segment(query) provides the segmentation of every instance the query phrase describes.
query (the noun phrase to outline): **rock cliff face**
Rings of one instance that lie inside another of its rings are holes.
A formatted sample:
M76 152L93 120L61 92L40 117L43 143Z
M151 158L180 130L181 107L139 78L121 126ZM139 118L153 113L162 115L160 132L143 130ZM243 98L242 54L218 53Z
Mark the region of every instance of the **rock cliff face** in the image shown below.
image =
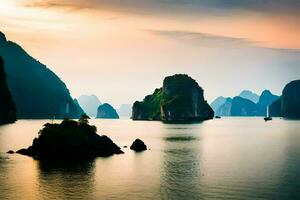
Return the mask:
M276 116L280 116L286 118L296 119L300 119L300 80L296 80L287 84L283 90L282 95L279 99L272 103L270 110L271 115Z
M240 97L234 97L232 101L231 111L230 112L231 116L256 116L257 114L256 104L254 103L250 100Z
M224 103L218 108L216 113L214 114L217 116L231 116L232 100L232 98L227 98L225 102L226 103Z
M95 95L81 95L78 99L78 101L83 110L85 111L88 116L92 117L96 117L97 115L97 110L99 106L101 103L97 96Z
M259 99L259 95L258 95L255 93L249 90L243 90L238 96L243 98L246 99L247 99L255 103L258 103Z
M62 118L66 117L71 118L78 118L83 114L79 106L73 100L66 86L59 77L44 65L32 57L17 44L7 40L4 34L0 32L0 53L5 63L5 71L7 74L7 82L16 106L18 118L37 119L46 118Z
M6 75L4 69L4 63L1 56L0 57L0 125L14 122L16 119L16 108L9 90L7 86L6 79Z
M109 104L107 103L105 103L103 104L98 107L97 118L110 119L119 119L119 116L115 109Z
M226 98L222 96L221 96L217 98L210 104L210 105L214 111L215 113L216 116L217 114L217 112L220 107L226 102Z
M268 90L264 90L261 95L259 99L259 102L257 104L257 115L260 116L266 116L266 112L267 106L270 106L273 102L279 98L279 96L274 95Z
M132 119L135 120L159 120L167 122L181 122L200 121L204 120L213 119L214 113L212 109L204 99L203 90L196 81L187 75L177 74L177 75L166 77L163 82L163 87L155 90L153 94L146 96L142 102L135 102L133 106Z
M249 91L244 91L240 94L244 94L241 96L246 96L249 98L245 98L238 96L234 97L233 99L229 98L226 99L225 103L219 106L220 107L216 110L215 115L220 116L265 116L266 112L267 106L272 104L273 102L279 98L278 96L274 95L268 90L264 90L259 98L258 103L254 103L251 99L251 98L255 100L256 94ZM213 102L217 102L218 98Z

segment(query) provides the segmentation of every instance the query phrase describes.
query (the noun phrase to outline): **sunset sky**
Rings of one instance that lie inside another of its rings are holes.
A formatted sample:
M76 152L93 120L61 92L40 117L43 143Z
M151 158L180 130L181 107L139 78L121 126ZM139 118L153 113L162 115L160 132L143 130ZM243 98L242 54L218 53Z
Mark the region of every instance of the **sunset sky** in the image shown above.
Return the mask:
M96 94L102 102L108 102L117 107L123 103L132 103L136 100L142 100L143 97L162 85L162 81L165 76L177 73L185 73L196 79L205 91L205 97L210 101L219 96L235 96L242 90L247 89L260 93L266 88L279 95L285 84L292 80L300 78L300 0L294 0L0 0L0 31L6 34L8 39L18 43L31 55L46 65L58 75L67 85L73 97L77 97L82 94Z

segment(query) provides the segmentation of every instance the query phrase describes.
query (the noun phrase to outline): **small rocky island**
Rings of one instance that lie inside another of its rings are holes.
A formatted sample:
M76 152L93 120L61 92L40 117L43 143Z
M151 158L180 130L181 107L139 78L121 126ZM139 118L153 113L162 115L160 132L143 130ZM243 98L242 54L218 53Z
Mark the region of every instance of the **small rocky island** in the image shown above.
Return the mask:
M98 107L97 114L97 118L108 119L119 119L119 116L117 112L110 104L106 103L103 104Z
M196 81L187 75L183 74L177 74L172 76L166 77L163 82L163 87L155 90L153 94L145 97L142 102L136 101L133 106L132 117L133 120L158 120L171 123L201 121L211 119L214 117L214 112L207 102L205 100L203 94L203 90Z
M26 149L22 149L16 152L23 155L30 156L39 159L81 159L98 157L105 157L110 156L116 154L120 154L124 152L108 137L104 135L101 136L96 133L96 127L88 124L88 116L84 116L78 121L66 119L59 124L51 124L49 123L45 124L43 129L39 133L38 137L34 139L32 145Z
M12 97L7 85L6 79L6 75L4 69L4 62L1 56L0 57L0 125L8 123L12 123L16 121L16 109L15 104Z
M132 144L130 147L131 150L133 150L137 152L139 152L147 150L147 147L143 141L139 139L136 139Z

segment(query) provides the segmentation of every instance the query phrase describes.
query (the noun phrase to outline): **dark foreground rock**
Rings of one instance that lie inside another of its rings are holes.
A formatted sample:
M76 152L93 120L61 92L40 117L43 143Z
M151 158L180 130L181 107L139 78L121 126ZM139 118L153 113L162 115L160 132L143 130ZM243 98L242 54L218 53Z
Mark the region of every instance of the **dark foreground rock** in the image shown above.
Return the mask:
M138 139L136 139L130 147L130 149L136 151L136 152L140 152L148 149L147 148L147 147L142 140Z
M119 147L108 137L104 135L102 136L96 134L96 127L89 125L87 119L80 119L79 122L71 120L65 120L60 124L45 124L43 129L39 131L39 136L33 140L33 142L31 146L25 149L21 149L16 153L29 156L40 159L79 159L83 158L104 157L110 156L115 154L119 154L123 153Z
M4 63L2 58L0 55L0 125L10 123L12 123L16 121L16 110L14 102L10 92L7 85L6 78L6 74L4 70Z

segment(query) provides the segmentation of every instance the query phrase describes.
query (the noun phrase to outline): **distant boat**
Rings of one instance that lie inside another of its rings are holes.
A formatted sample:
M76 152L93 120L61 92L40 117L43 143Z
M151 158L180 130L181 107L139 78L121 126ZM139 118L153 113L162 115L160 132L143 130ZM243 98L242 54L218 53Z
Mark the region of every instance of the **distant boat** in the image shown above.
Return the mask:
M215 116L216 119L221 119L221 116Z
M270 117L269 112L269 104L267 107L266 117L264 117L265 122L266 121L268 121L272 120L272 117Z

